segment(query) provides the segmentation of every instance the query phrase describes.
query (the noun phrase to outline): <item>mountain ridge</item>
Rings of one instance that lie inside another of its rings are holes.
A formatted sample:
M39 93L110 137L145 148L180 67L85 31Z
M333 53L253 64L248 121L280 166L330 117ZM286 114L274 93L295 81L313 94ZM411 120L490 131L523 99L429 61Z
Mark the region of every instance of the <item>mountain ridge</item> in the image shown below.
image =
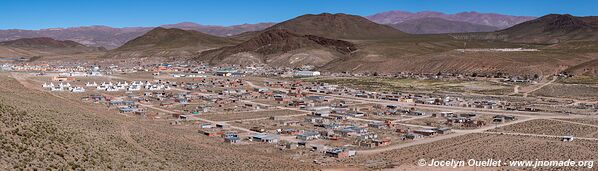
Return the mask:
M409 20L401 23L395 24L389 24L393 27L407 33L414 34L433 34L454 33L477 32L489 32L499 30L499 28L497 27L490 26L458 21L452 21L440 18L428 17L424 18Z
M0 41L6 41L24 38L49 37L58 40L71 40L83 44L87 46L102 47L109 49L114 49L122 45L128 41L140 36L156 27L124 27L118 28L100 25L92 25L90 26L86 26L62 28L51 28L35 30L13 29L0 30ZM247 24L227 26L209 26L197 24L195 25L183 25L185 29L198 31L218 36L224 36L235 35L243 32L259 30L273 25L273 23L259 23L255 24ZM166 24L157 27L176 28L180 26L180 22L175 24ZM182 22L186 24L191 22Z
M452 14L447 14L439 12L430 11L414 12L409 12L396 10L394 11L390 11L378 13L365 17L375 22L382 24L396 24L410 20L417 19L433 17L434 18L441 18L447 20L454 21L458 21L470 23L474 24L485 25L496 27L503 29L535 18L530 16L515 16L492 13L467 12L463 12Z
M84 45L73 41L67 40L56 40L51 38L45 37L40 37L38 38L25 38L14 40L0 42L0 57L23 57L44 56L67 55L72 54L76 54L98 52L103 52L107 50L103 48L89 47Z

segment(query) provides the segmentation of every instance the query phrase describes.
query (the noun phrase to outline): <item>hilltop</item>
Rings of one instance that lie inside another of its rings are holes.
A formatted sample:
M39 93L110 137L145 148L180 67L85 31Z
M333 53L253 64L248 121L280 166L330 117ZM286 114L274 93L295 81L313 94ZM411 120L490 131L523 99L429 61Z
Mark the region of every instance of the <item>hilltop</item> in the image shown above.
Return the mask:
M281 66L291 66L310 65L321 66L333 61L340 60L352 55L359 48L351 41L360 40L391 39L407 36L407 34L388 26L375 23L359 16L343 14L334 14L325 13L314 15L310 14L297 17L277 24L262 31L249 32L233 38L246 40L238 45L207 51L200 54L195 59L202 61L208 61L214 64L233 64L256 63L264 63Z
M593 41L598 40L598 23L596 23L598 17L577 17L567 14L551 14L539 18L516 25L510 28L499 31L497 33L499 37L506 41L530 43L557 43L575 40L588 40Z
M122 46L108 52L104 57L188 57L191 55L208 49L217 48L237 43L236 41L228 38L221 37L210 35L196 31L171 28L170 29L158 27L141 36L129 41Z
M265 29L265 31L279 29L289 30L291 32L304 35L312 35L335 39L370 39L389 38L406 35L406 34L389 26L378 24L360 16L338 13L340 14L321 13L323 14L313 14L303 15L277 24Z

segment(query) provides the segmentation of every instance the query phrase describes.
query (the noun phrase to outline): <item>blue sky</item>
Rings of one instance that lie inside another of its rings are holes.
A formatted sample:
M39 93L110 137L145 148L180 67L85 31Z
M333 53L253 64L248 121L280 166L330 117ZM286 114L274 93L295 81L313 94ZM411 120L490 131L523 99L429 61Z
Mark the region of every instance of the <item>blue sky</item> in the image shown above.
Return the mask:
M436 11L448 13L454 13L468 11L489 12L513 15L540 16L550 13L568 13L581 16L597 15L598 0L250 0L172 0L166 1L144 0L0 0L0 29L33 29L97 25L105 25L115 27L142 26L155 26L186 21L214 25L231 25L247 23L268 22L277 22L286 20L303 14L328 12L333 13L346 13L358 15L369 15L380 12L392 10L400 10L413 12L424 11Z

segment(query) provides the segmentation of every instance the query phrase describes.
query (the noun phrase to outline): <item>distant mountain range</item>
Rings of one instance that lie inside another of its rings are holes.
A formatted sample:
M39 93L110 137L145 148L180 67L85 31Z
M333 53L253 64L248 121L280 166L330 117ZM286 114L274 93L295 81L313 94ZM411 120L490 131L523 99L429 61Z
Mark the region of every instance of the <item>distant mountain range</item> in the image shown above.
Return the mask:
M62 41L50 38L44 37L37 38L25 38L14 40L0 42L0 57L27 57L49 55L61 55L76 54L94 52L102 52L107 50L103 48L89 47L81 44L70 40L66 40Z
M531 20L537 17L523 16L514 16L491 13L465 12L458 13L454 14L446 14L438 12L429 11L412 13L413 12L395 11L390 11L379 13L365 17L375 22L382 24L396 24L411 20L426 18L439 18L444 19L450 21L456 21L465 22L473 24L490 26L499 28L500 29L507 28L520 23Z
M512 26L519 23L533 19L535 17L512 16L495 14L468 12L453 14L445 14L437 12L422 12L414 13L398 11L382 12L365 18L378 23L391 25L405 32L415 34L444 33L455 33L485 31L492 31ZM56 28L36 30L22 30L18 29L0 30L0 41L14 40L22 38L49 37L58 40L71 40L89 46L100 47L104 47L108 49L114 49L135 38L153 29L155 27L135 27L115 28L104 26L82 26L84 27ZM232 36L247 32L248 33L259 31L272 26L277 23L267 23L247 24L228 26L218 26L204 25L188 22L182 22L182 23L162 25L158 27L169 28L177 28L185 30L193 30L217 36ZM430 19L425 18L445 19L440 23L435 23ZM350 35L352 33L338 32L343 34ZM247 35L239 35L241 39ZM402 24L404 22L412 19L412 21ZM288 29L292 31L292 27Z
M113 49L122 45L126 42L140 36L154 28L155 27L137 27L115 28L104 26L85 26L83 27L61 28L34 30L22 30L16 29L0 30L0 41L16 40L22 38L48 37L59 40L71 40L85 45L97 47L104 47L108 49ZM248 24L229 26L209 26L186 22L182 23L159 26L166 28L178 28L188 30L193 30L217 36L230 36L245 32L261 30L273 25L275 23L268 23Z
M304 15L276 24L260 24L225 27L211 26L203 26L192 23L182 23L154 28L127 28L117 29L106 27L93 27L43 30L52 33L88 35L106 40L122 40L124 44L104 53L104 49L86 46L74 41L45 38L30 38L7 41L0 43L0 56L10 57L19 56L51 56L55 54L74 54L90 52L106 59L152 58L162 61L194 61L207 62L214 65L230 65L266 64L274 66L297 67L311 65L322 71L349 72L394 72L435 73L441 72L460 73L485 73L538 74L542 75L559 73L564 71L582 74L596 74L598 55L598 17L577 17L566 14L552 14L519 23L507 28L435 17L439 13L424 13L427 17L411 19L391 24L381 24L357 15L321 13ZM499 15L501 19L485 19L486 23L516 23L507 16ZM465 14L483 16L497 16L497 14L464 13L450 15L461 16ZM525 52L517 51L517 48L537 49L539 51ZM463 52L462 48L480 50ZM224 34L233 36L218 36L213 34ZM127 38L136 34L140 36ZM211 30L208 35L205 30Z
M40 38L26 38L8 41L0 42L0 46L18 47L21 48L69 48L86 47L86 46L76 42L69 40L62 41L51 39L53 38L42 37L38 37Z
M510 27L517 24L534 19L536 17L522 16L514 16L490 13L464 12L453 14L446 14L438 12L429 11L412 13L413 12L395 11L388 11L365 17L377 23L390 25L405 32L413 34L427 34L450 33L484 32L494 31Z
M388 24L391 26L402 31L413 34L431 34L454 33L479 32L490 32L495 31L500 29L498 27L476 24L466 22L458 21L452 21L440 18L428 17L430 18L422 18L410 20L395 24Z
M193 30L217 36L223 37L236 35L244 32L259 31L269 27L276 23L267 23L247 24L228 26L221 26L203 25L195 23L189 22L182 22L182 23L163 25L159 26L165 28L176 28L186 30Z

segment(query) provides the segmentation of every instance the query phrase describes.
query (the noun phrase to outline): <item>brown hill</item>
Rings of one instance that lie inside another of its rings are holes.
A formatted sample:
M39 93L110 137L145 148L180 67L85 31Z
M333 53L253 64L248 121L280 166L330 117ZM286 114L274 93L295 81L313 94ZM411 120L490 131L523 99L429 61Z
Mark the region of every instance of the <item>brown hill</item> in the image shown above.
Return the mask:
M129 41L119 48L109 51L104 57L188 57L195 53L197 53L207 49L217 48L238 43L235 41L228 38L214 36L195 31L178 29L174 28L169 29L158 27L141 36Z
M465 40L455 39L454 34L416 35L411 35L395 31L390 31L378 25L372 25L373 29L363 29L365 24L360 19L342 14L321 14L319 15L305 15L276 25L263 32L254 32L241 34L235 37L248 40L240 45L213 50L202 53L197 59L215 64L233 64L262 63L279 66L315 65L320 70L337 71L372 72L376 71L389 73L400 72L429 73L445 72L458 73L504 73L520 75L531 75L535 74L546 75L558 73L566 68L590 60L583 54L571 54L563 57L561 49L545 49L545 45L506 42L497 39L483 40L472 39ZM334 37L347 39L359 49L348 54L340 52L336 48L313 46L313 42L303 36L307 33L313 33L320 37ZM477 48L482 49L505 48L536 48L542 50L535 52L498 52L494 51L470 52L462 52L458 50L463 48ZM465 33L465 35L486 35L497 36L499 32L490 33ZM322 26L315 23L337 23ZM274 32L278 28L285 28L283 32ZM367 35L372 37L360 39L361 35ZM346 32L350 32L350 37L344 37ZM283 33L287 36L271 36ZM354 25L360 25L358 30Z
M497 33L500 38L504 40L513 42L536 43L551 43L549 44L575 40L577 41L582 40L586 40L593 41L598 40L598 25L596 21L596 17L577 17L566 14L562 15L556 14L550 14L536 19L519 24L504 30L498 31Z
M406 72L435 74L439 72L458 73L482 73L486 74L503 73L518 75L547 75L556 74L569 67L594 59L598 56L581 53L570 53L561 49L547 49L545 45L526 44L484 40L459 40L443 34L436 35L414 35L397 39L360 41L355 42L359 48L359 52L348 58L342 58L329 63L319 68L318 70L358 72L380 72L387 73ZM498 48L522 48L539 49L539 51L523 52L505 52L488 50ZM479 49L482 51L461 51L462 48Z
M321 68L322 70L358 72L377 72L390 73L405 72L434 74L439 72L454 73L470 73L487 74L504 73L512 75L532 75L536 74L543 75L549 75L556 74L564 70L568 66L574 66L587 60L587 57L576 54L563 55L562 53L540 52L469 52L463 53L452 50L443 52L423 54L415 56L399 55L385 55L370 53L366 56L355 57L329 64Z
M357 50L354 44L346 41L332 39L311 35L303 35L295 33L282 29L270 29L242 43L235 46L231 46L213 50L206 51L200 54L196 59L203 61L207 61L213 64L236 64L263 63L281 66L290 66L313 65L319 66L341 57L348 56Z
M67 40L63 41L55 40L51 38L43 37L39 37L41 38L26 38L9 41L0 42L0 45L5 46L15 47L30 48L67 48L82 47L86 47L86 46L73 41Z
M337 14L321 13L323 14L312 15L314 14L303 15L277 24L264 30L275 30L284 29L297 34L306 35L312 35L336 39L372 39L396 37L405 35L406 34L389 26L378 24L359 16L344 14Z
M495 40L519 43L544 44L557 44L570 42L591 41L598 41L598 17L593 16L585 17L577 17L566 14L550 14L536 19L518 24L512 27L494 32L484 33L461 33L451 34L452 37L463 40Z
M77 54L93 52L100 52L106 50L102 48L88 47L79 43L72 41L67 40L65 41L56 40L51 38L42 37L40 38L26 38L8 41L0 42L0 57L21 57L44 56L51 56L60 55Z
M410 20L396 24L392 24L391 26L404 32L414 34L430 34L453 33L478 32L486 32L495 31L499 29L499 28L491 26L470 23L457 21L452 21L440 18L436 18L428 17L430 18L425 18Z
M594 60L593 60L576 65L565 70L566 73L576 75L581 75L598 76L598 59Z

